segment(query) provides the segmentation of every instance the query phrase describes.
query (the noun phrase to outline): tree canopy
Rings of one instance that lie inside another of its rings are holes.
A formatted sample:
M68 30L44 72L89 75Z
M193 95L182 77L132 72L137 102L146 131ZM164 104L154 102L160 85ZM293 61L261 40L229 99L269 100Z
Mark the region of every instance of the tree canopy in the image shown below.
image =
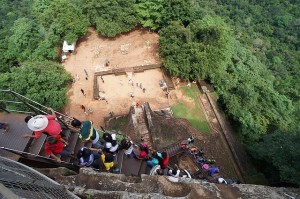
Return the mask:
M206 78L211 74L221 69L230 55L230 47L232 38L229 30L219 17L214 18L206 15L202 20L195 20L186 27L185 28L181 22L174 22L170 25L160 31L159 48L159 52L164 62L165 67L175 76L180 76L187 80L196 80Z
M134 6L135 0L113 0L109 1L103 0L82 0L82 5L83 13L87 15L91 24L96 26L97 32L104 36L113 37L123 32L127 32L133 29L138 23L137 15L134 10Z
M0 81L2 89L9 89L14 91L46 106L52 107L54 109L58 109L62 108L67 101L66 94L67 90L66 86L70 83L72 79L70 74L67 73L61 65L50 61L45 61L43 62L26 62L20 67L12 69L11 73L2 74Z

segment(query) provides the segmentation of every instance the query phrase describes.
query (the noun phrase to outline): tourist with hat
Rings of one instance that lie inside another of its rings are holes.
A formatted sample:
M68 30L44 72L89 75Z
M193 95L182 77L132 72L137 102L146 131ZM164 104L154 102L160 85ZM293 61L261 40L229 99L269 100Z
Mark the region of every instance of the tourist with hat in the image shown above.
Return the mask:
M112 143L111 141L112 147L111 145L110 152L112 153L116 153L117 152L119 148L119 143L118 145L116 134L112 134L111 137L112 135Z
M34 132L34 135L26 134L23 135L24 138L30 138L28 137L36 138L40 138L41 134L43 133L49 136L54 136L54 137L58 136L61 132L62 129L60 124L55 120L56 118L56 116L54 111L51 107L47 109L51 111L51 115L44 115L30 116L25 118L25 122L27 122L27 124L28 128Z

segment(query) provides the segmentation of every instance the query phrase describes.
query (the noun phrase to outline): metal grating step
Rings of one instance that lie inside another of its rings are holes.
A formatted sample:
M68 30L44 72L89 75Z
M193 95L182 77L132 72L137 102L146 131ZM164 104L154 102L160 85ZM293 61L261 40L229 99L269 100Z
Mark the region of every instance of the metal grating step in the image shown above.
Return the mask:
M41 134L41 137L37 139L33 138L34 139L30 146L28 150L28 153L37 154L38 154L42 153L44 146L43 148L46 138L48 137L44 134Z
M138 160L132 157L133 158L128 158L127 156L123 156L122 169L122 171L121 171L124 175L129 176L139 176L139 172L142 165L143 160Z
M78 134L74 132L71 132L69 139L67 141L69 145L68 146L69 149L71 153L75 154L76 152L74 150L77 143L78 138ZM62 158L63 161L70 162L72 157L65 157L67 158Z

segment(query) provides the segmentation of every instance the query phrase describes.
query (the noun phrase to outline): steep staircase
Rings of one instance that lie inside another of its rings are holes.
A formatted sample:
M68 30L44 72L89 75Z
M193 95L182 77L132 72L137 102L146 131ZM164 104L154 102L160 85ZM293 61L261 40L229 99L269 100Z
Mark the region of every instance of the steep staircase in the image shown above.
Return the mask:
M134 107L134 113L136 114L132 114L133 119L134 123L135 130L136 130L143 140L144 143L147 144L150 150L154 150L153 149L152 139L150 133L146 124L145 118L145 114L143 108L141 107Z
M62 135L63 134L64 135L64 139L68 142L68 149L71 151L72 155L68 157L65 157L61 158L64 163L72 165L77 168L76 164L77 162L76 157L75 157L80 148L86 145L87 147L91 147L91 143L83 143L78 137L78 133L69 129L63 129ZM47 136L43 133L39 139L32 139L32 141L28 143L28 147L23 151L27 153L38 155L43 157L48 158L48 154L45 154L44 147ZM55 162L50 160L49 162L54 165L58 163Z
M161 151L164 151L168 153L170 157L176 156L178 154L182 152L183 152L183 151L179 142L177 143L175 143L168 146L162 149Z
M123 149L121 152L120 150L117 156L118 167L120 168L120 173L121 173L127 176L136 176L140 177L143 174L148 174L150 173L150 169L151 168L147 167L147 164L145 160L140 160L133 157L128 157L125 155Z

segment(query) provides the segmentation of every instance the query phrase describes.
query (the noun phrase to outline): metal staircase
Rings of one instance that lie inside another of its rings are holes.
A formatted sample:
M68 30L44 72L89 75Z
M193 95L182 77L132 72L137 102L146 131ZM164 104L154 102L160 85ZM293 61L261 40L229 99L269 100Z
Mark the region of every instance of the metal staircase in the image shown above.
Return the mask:
M0 109L7 113L0 113L1 120L9 123L10 129L7 135L2 135L2 139L0 139L0 146L2 149L1 155L5 154L10 154L11 159L15 159L28 164L32 164L36 167L47 165L52 166L62 166L51 159L45 154L44 150L44 146L47 136L43 133L39 139L29 138L24 138L20 135L27 133L32 132L24 121L25 117L29 114L47 114L47 107L13 91L9 90L0 90L1 94L6 99L0 99L2 103ZM58 121L61 125L63 130L63 134L65 139L69 144L68 148L76 153L76 149L78 149L84 145L78 137L78 131L70 125L70 121L74 118L72 118L59 112L55 111L56 117ZM75 158L69 157L65 158L62 158L63 165L73 169L78 169L78 167L73 163ZM10 105L11 103L15 104L21 110L13 109L15 110L10 109ZM5 152L2 150L11 152L9 153ZM14 114L16 113L24 113L22 114ZM7 101L7 98L12 99Z

